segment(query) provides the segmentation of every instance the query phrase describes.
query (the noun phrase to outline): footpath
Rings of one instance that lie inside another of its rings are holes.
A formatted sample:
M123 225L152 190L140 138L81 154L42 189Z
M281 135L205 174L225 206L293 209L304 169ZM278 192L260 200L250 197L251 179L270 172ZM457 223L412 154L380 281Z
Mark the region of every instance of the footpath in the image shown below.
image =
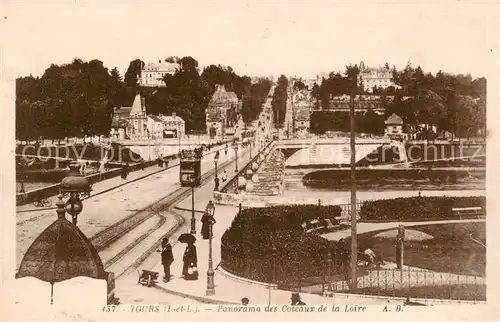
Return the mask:
M154 165L144 168L144 170L139 170L131 171L125 180L118 176L94 183L92 187L91 195L83 199L84 200L90 199L94 197L112 190L151 176L165 171L178 166L179 164L179 159L175 159L168 162L168 167L159 167L158 165ZM51 207L37 207L33 205L33 203L17 206L15 211L18 213L26 212L43 211L50 209L56 209L55 205L58 200L57 195L48 198L51 202ZM216 151L223 150L224 147L216 147L204 155L206 156L213 155Z
M154 289L143 287L137 283L137 274L130 274L117 282L117 297L120 297L122 291L129 295L121 299L125 303L146 298L150 300L154 293L159 289L170 295L178 296L178 303L183 303L184 299L195 300L199 302L210 304L240 304L243 297L249 298L251 304L277 304L281 305L290 304L291 292L271 288L266 284L242 279L226 272L219 266L221 259L221 237L230 226L238 211L238 207L219 205L215 205L215 218L217 222L213 227L212 253L215 285L215 296L206 296L209 244L209 240L203 240L200 233L201 227L201 216L208 203L212 199L214 184L211 182L195 190L196 242L199 278L194 281L187 281L182 278L182 259L186 244L179 243L176 238L170 240L173 250L174 261L171 267L171 280L166 283L162 281L163 269L159 252L154 254L138 269L147 269L160 273L160 280ZM314 294L302 293L301 298L307 304L331 304L340 299L346 304L373 304L388 303L388 299L359 298L359 296L343 295L336 295L332 297L325 297ZM191 210L191 196L176 204L177 211L186 211L190 216ZM246 153L240 157L242 165L248 163L250 154ZM235 173L228 170L229 179L234 178ZM183 229L189 233L189 221ZM401 300L390 300L400 304ZM157 301L163 301L159 296Z
M180 188L178 167L161 168L153 165L150 170L152 174L147 177L140 176L142 170L137 171L133 174L139 179L131 182L135 176L130 176L125 180L120 178L108 180L94 184L95 192L109 190L105 193L95 194L83 202L84 209L78 218L78 226L88 238L92 238L95 234L132 213L142 210ZM16 216L16 253L17 267L29 246L40 233L58 217L54 209L44 208L44 211L18 212ZM213 155L209 154L203 157L201 167L203 175L214 168ZM234 158L234 152L230 148L228 155L221 153L220 164ZM52 200L54 205L56 200ZM155 168L158 172L154 173Z

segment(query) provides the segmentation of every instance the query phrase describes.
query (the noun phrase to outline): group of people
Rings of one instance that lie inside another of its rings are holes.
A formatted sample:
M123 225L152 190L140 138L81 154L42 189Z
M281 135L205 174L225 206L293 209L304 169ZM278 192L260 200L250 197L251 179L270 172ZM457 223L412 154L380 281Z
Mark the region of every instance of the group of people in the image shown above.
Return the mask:
M198 280L197 257L197 252L193 237L193 240L188 242L183 255L183 265L181 277L187 280ZM164 282L170 281L171 276L170 267L174 260L171 243L170 245L168 238L164 238L162 241L161 260L164 270ZM207 212L205 212L201 219L202 224L201 233L203 239L210 239L213 235L211 229L216 222L215 218Z
M295 306L296 305L306 305L306 303L301 300L299 293L292 293L291 298L291 305ZM249 299L246 297L245 297L241 299L241 304L245 306L249 304Z
M168 167L168 160L164 159L163 156L164 155L159 155L156 161L158 166L161 167Z
M189 242L187 246L184 253L183 258L183 264L182 273L181 277L187 280L198 280L197 263L197 254L196 247L193 242ZM163 281L166 282L170 281L172 275L171 274L170 267L174 260L172 249L172 247L167 237L162 240L161 260L164 270L164 274Z

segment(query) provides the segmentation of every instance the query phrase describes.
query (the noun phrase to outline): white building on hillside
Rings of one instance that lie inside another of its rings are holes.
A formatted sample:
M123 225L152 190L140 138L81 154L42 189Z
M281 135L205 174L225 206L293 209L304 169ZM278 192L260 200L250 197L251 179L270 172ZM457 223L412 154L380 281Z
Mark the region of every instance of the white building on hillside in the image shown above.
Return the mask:
M157 63L149 63L145 65L141 71L139 82L140 86L151 87L164 87L166 86L163 80L164 76L169 75L173 75L176 71L180 69L180 65L176 63L168 63L160 61Z
M392 73L390 69L386 67L372 68L365 66L364 62L361 62L359 67L360 71L358 78L358 84L363 86L363 89L367 92L371 93L374 87L380 88L384 88L392 87L396 88L398 87L394 82L392 78Z

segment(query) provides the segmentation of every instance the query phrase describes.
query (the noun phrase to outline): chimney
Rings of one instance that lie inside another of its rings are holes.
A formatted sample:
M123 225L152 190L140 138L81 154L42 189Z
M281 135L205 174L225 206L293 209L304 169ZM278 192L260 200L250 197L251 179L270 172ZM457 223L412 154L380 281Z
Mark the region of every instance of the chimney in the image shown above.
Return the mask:
M174 118L175 120L176 116L176 112L172 112L172 118Z

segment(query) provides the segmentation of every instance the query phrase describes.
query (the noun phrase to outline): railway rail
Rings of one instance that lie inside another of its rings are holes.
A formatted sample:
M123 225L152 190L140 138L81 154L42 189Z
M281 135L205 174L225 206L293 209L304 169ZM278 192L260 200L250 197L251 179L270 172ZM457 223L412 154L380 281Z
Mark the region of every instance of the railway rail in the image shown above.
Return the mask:
M165 236L171 238L177 234L180 234L180 228L185 225L189 218L187 214L176 209L175 205L187 197L191 194L191 188L185 188L180 188L145 208L118 221L112 225L100 231L90 239L98 252L105 250L116 242L122 237L131 232L136 228L147 220L156 215L160 217L159 222L136 238L124 248L104 262L104 266L107 270L111 266L120 267L120 261L125 261L127 255L140 245L155 232L164 227L167 223L167 216L171 217L174 221L171 227L155 241L144 251L141 250L141 255L130 263L121 265L122 269L114 270L116 280L133 270L138 268L146 259L160 247L161 241ZM208 184L215 174L215 169L211 169L202 176L201 181L201 185ZM231 157L218 168L222 170L228 167L236 159Z

